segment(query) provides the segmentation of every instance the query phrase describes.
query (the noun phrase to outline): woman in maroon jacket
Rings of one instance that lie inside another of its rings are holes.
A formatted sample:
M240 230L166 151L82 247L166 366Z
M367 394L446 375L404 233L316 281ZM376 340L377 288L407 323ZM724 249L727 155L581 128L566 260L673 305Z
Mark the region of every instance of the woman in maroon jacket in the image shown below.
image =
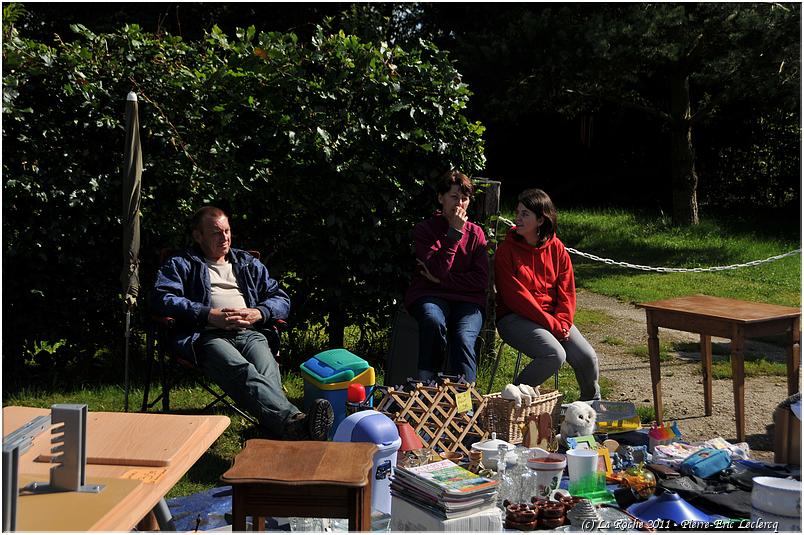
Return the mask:
M439 180L436 188L438 201L442 208L432 217L416 225L413 232L418 269L405 296L405 306L419 323L419 379L429 379L442 369L442 362L447 346L449 350L446 372L463 376L471 383L476 379L476 358L474 346L484 321L488 279L488 258L484 232L479 226L467 220L467 209L474 190L470 179L458 171L450 171Z
M515 382L539 386L559 369L565 360L573 367L580 389L580 400L599 400L598 359L594 350L573 323L576 301L574 274L570 258L563 244L555 234L557 215L550 197L541 189L529 189L520 194L516 211L516 226L511 229L495 253L495 283L497 294L497 329L501 336L509 345L531 357L532 361L520 374Z

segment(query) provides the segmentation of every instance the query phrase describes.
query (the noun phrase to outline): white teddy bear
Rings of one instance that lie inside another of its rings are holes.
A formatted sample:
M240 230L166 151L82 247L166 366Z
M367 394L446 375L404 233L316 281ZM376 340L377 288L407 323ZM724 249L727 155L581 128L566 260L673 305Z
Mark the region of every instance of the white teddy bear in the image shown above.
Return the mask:
M561 424L560 429L561 438L565 441L567 437L585 436L593 434L596 421L596 411L587 403L580 401L576 401L567 406L564 413L564 418Z

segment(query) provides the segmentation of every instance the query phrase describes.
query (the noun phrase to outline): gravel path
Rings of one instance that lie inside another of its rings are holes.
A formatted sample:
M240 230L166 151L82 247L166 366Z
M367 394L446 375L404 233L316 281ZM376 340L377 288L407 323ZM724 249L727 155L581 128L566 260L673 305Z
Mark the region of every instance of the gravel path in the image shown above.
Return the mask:
M652 406L653 401L648 357L635 356L631 351L634 346L647 346L647 336L644 310L608 297L579 289L577 297L577 308L604 312L608 317L606 321L585 328L584 335L595 348L599 358L601 375L615 383L608 399L615 401L630 401L639 406ZM674 360L661 363L664 416L666 421L676 420L684 438L690 441L703 440L720 436L732 443L736 442L733 394L731 379L713 380L713 415L704 416L703 387L699 352L673 352ZM773 461L772 431L768 430L776 406L787 398L786 379L780 376L746 377L745 390L746 436L754 459ZM757 352L784 363L787 357L784 348L761 342L746 341L746 354ZM697 334L660 329L659 336L661 342L700 342ZM728 347L728 339L712 338L713 345ZM621 346L603 342L606 337L622 340Z

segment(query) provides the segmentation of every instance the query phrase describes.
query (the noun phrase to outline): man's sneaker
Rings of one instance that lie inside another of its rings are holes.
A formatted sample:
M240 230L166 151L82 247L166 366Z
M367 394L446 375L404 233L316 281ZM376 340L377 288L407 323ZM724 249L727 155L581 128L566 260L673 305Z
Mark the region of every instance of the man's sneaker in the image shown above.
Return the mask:
M310 440L326 441L327 440L334 421L334 413L330 402L324 399L316 399L308 410L306 418L307 420L307 428Z

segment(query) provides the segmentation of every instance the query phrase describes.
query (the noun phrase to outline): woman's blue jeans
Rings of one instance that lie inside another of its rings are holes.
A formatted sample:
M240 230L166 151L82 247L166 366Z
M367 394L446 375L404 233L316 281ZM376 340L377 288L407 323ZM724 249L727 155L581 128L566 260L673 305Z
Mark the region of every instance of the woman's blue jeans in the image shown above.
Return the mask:
M419 327L419 369L434 374L442 369L443 359L448 347L449 353L445 372L455 375L464 375L467 381L472 382L476 381L477 365L475 350L475 343L483 324L484 314L480 306L474 303L447 300L434 297L422 297L411 306L411 313L417 320Z

